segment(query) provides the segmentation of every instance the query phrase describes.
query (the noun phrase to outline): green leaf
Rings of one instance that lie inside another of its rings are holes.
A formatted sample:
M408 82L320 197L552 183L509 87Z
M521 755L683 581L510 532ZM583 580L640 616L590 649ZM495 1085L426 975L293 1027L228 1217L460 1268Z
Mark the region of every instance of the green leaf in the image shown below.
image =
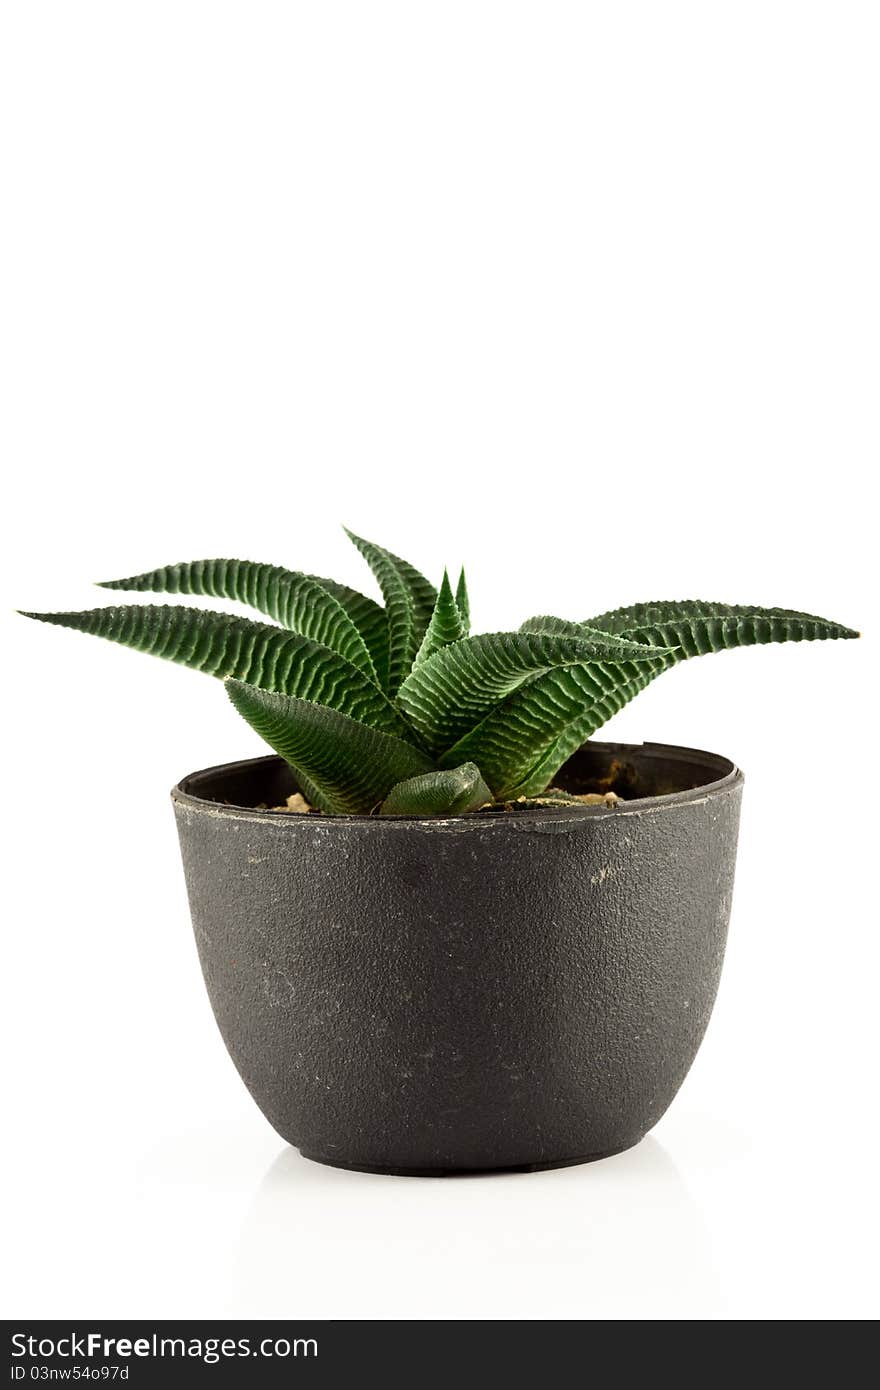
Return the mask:
M308 800L328 814L368 814L380 803L396 783L428 770L432 764L421 751L398 738L384 734L332 709L265 690L234 680L227 680L226 689L233 704L255 731L308 781Z
M437 596L437 591L431 582L411 564L388 551L384 552L397 568L408 590L413 607L416 634L423 636L431 617Z
M690 601L678 603L642 604L592 618L584 631L602 630L645 646L649 660L610 664L595 662L542 676L511 697L444 755L440 762L475 760L498 798L540 795L562 764L615 713L663 671L692 655L758 643L856 637L855 631L814 616L781 609L764 609ZM668 644L673 651L650 653L647 643ZM533 619L530 624L554 622L568 631L566 620Z
M463 627L463 635L468 636L470 632L470 609L469 598L464 568L462 567L456 588L455 597Z
M478 761L484 776L499 801L543 793L561 764L594 732L675 658L672 653L643 661L607 663L596 661L553 670L524 685L439 758L441 766L469 759Z
M145 605L108 607L80 612L28 613L24 616L99 636L218 677L235 677L267 690L278 691L333 708L378 729L406 736L409 732L404 720L366 673L351 665L335 652L299 634L234 615L182 606Z
M389 693L395 693L411 667L428 626L438 596L429 581L409 564L390 552L346 530L347 534L370 566L380 586L385 601L389 636Z
M786 609L724 604L698 600L638 604L611 611L588 620L589 626L636 641L660 645L673 645L680 648L679 659L737 647L775 642L856 638L859 634L852 629L817 616Z
M394 786L380 807L380 814L415 816L456 815L476 810L493 801L491 791L483 780L478 767L472 763L466 763L456 768L444 771L432 771L403 781Z
M360 633L370 655L379 685L385 692L389 689L389 639L387 615L384 608L372 599L347 586L328 579L310 575L309 577L326 589L341 605Z
M273 618L287 628L330 648L375 680L376 672L363 636L350 615L324 582L314 577L269 564L232 559L216 558L170 565L127 578L102 582L99 586L107 589L220 597L242 602Z
M614 634L595 626L551 616L539 616L529 619L521 625L519 631L525 633L541 633L559 636L588 638L598 642L605 640L610 636L617 636L622 640L643 645L641 639L631 638L624 634ZM657 650L668 651L676 644L658 643Z
M466 634L455 598L452 591L447 572L445 570L443 579L431 620L415 659L415 667L423 662L435 652L448 645L464 638Z
M414 669L398 691L398 702L431 751L438 753L452 746L485 717L488 712L526 680L550 669L602 659L614 660L649 659L655 650L605 634L568 636L537 633L497 633L473 636L443 648ZM471 758L459 758L454 761L479 761ZM453 765L444 757L444 765Z

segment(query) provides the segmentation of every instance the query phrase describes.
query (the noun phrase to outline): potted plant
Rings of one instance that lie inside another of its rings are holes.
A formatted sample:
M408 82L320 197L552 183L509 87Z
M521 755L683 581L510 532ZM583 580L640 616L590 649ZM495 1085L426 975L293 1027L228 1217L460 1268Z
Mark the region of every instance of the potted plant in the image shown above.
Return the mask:
M275 754L192 773L172 791L198 949L213 1009L227 1048L259 1107L284 1138L318 1161L373 1171L434 1174L491 1169L533 1169L600 1158L636 1144L664 1113L693 1062L713 1005L723 956L733 881L742 774L724 757L683 748L586 742L602 724L660 673L687 657L755 643L856 637L851 628L798 612L692 601L640 604L579 622L536 616L515 632L471 636L464 574L454 592L445 574L439 592L414 568L386 550L352 535L379 582L385 607L341 584L265 564L220 559L173 565L103 587L238 599L274 621L267 623L193 607L141 605L29 616L105 637L224 678L233 704Z

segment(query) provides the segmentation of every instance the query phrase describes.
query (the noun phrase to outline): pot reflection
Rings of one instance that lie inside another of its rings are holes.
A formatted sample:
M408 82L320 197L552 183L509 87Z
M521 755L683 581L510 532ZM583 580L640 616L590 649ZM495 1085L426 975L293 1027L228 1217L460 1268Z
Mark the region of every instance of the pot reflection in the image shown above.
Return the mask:
M720 1299L709 1239L698 1210L671 1158L650 1136L634 1149L594 1164L527 1175L491 1174L440 1180L358 1174L314 1164L286 1145L264 1176L242 1227L236 1255L228 1311L243 1317L402 1319L616 1319L696 1318L718 1316Z

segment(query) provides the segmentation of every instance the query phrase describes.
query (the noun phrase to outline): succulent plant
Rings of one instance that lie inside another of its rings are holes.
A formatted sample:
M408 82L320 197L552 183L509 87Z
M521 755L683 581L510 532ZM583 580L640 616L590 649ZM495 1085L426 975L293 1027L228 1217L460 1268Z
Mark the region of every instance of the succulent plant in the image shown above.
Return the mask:
M802 612L690 600L639 604L577 622L549 616L531 618L516 632L470 635L469 599L463 571L454 591L445 573L439 590L399 556L348 532L378 580L385 606L339 583L267 564L220 558L177 564L101 585L107 589L206 596L240 601L273 620L268 623L201 608L173 605L110 606L82 612L29 613L25 616L91 633L223 678L233 706L292 768L302 793L316 810L329 814L452 815L498 804L541 797L562 765L599 727L659 674L687 657L760 643L855 637L853 629ZM566 797L553 791L552 802L564 804Z

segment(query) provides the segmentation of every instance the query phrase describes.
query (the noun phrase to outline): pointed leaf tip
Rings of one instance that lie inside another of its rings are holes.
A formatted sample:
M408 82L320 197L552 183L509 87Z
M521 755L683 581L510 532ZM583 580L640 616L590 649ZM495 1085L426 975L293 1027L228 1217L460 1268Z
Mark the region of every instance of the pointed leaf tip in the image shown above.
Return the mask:
M467 634L449 580L448 572L444 569L444 575L428 627L414 660L413 669L417 668L433 654L452 643L462 640Z
M66 612L42 612L23 610L16 610L19 615L38 621L52 623L58 625L68 625L67 620L78 615Z
M83 611L31 615L40 620L90 634L219 677L234 676L256 686L330 706L373 727L405 736L409 731L405 720L369 676L329 647L293 631L225 613L176 605L121 605Z
M348 535L372 570L383 594L389 634L389 693L395 693L411 668L431 619L437 599L437 592L427 579L409 563L385 549L345 529Z

